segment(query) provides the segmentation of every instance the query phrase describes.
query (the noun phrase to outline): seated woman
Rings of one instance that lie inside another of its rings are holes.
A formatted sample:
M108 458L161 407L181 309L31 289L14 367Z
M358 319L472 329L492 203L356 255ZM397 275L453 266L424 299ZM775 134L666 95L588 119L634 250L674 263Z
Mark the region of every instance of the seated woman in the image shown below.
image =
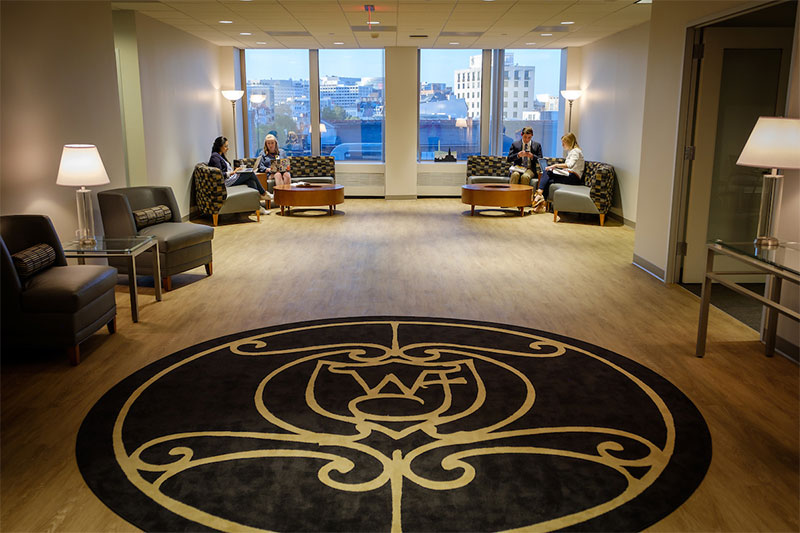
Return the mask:
M570 132L562 136L561 140L563 149L568 152L564 163L560 163L547 166L544 170L542 177L539 182L538 189L535 194L533 207L535 212L539 213L544 211L546 201L549 201L549 191L551 183L563 183L573 185L579 185L583 183L581 177L583 173L585 165L584 157L582 152L573 133ZM555 169L566 169L559 172Z
M291 176L287 169L283 173L277 163L279 159L285 158L285 152L279 148L277 139L273 134L268 134L265 138L263 151L256 161L255 166L257 172L264 173L271 173L269 177L275 180L275 185L287 185L291 184ZM273 163L275 163L275 172L272 174Z
M208 166L220 169L225 179L225 183L226 187L231 187L237 185L246 185L251 188L256 189L264 200L268 199L269 197L267 192L260 183L253 172L240 173L245 167L234 169L225 156L229 148L228 140L223 135L215 139L212 148L212 153L208 163Z

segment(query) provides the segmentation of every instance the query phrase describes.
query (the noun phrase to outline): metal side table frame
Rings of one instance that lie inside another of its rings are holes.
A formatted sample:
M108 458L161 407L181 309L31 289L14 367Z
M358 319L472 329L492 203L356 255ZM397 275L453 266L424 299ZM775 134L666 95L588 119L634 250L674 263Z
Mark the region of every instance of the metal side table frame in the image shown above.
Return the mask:
M155 296L156 301L162 301L160 266L158 243L158 239L152 236L135 236L126 238L110 238L98 237L95 245L85 245L77 241L62 243L66 258L77 258L79 264L85 264L85 258L95 258L126 257L129 262L129 287L132 321L138 323L138 294L135 258L149 249L153 248L153 265Z
M729 243L719 240L707 244L708 249L705 275L702 288L696 349L696 357L703 357L705 351L712 282L717 282L736 292L757 300L767 307L765 330L765 356L774 355L778 316L779 312L800 322L800 313L779 304L783 279L800 285L800 268L789 265L788 256L794 255L795 260L800 253L800 243L784 243L774 248L757 248L751 243ZM751 275L768 274L769 298L749 290L726 278L731 275ZM717 254L728 256L757 269L757 271L739 272L717 272L713 270L714 258Z

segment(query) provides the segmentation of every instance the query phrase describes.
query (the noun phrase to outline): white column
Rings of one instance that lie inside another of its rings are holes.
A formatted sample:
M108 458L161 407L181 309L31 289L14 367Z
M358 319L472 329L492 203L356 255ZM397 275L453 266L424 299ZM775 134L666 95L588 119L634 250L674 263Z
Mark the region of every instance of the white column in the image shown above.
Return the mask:
M419 86L418 81L418 55L416 47L386 47L385 52L385 116L384 131L385 153L385 195L387 199L406 199L417 198L417 179L416 170L418 139Z

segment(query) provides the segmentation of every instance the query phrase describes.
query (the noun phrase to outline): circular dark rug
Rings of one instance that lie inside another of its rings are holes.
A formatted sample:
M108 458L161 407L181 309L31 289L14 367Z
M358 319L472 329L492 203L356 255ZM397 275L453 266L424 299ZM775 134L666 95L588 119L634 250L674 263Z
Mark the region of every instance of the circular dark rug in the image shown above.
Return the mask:
M93 408L80 428L76 450L80 471L95 494L119 515L143 530L404 531L488 531L524 528L535 530L627 531L643 529L670 513L689 497L703 479L711 458L711 440L705 421L691 401L669 382L643 366L613 352L563 336L515 326L449 319L402 317L363 317L322 320L263 328L208 341L163 358L116 384Z

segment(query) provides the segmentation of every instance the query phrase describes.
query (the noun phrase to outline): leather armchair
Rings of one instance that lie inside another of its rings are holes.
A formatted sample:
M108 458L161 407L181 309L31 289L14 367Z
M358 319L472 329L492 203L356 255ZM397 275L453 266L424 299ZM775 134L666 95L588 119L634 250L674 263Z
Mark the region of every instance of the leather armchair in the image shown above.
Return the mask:
M0 267L2 282L0 299L2 303L2 337L4 342L66 347L71 364L76 365L80 362L79 344L105 325L112 334L116 329L116 308L114 288L117 281L117 269L103 265L68 265L56 232L50 219L43 215L0 215ZM23 279L15 267L13 255L38 244L47 244L55 251L55 259L52 265Z
M143 186L108 190L98 192L98 199L106 237L128 237L136 235L153 235L158 239L159 257L163 288L167 291L172 289L171 276L204 265L208 276L212 275L212 243L214 228L182 221L179 209L171 187ZM167 221L139 228L134 217L134 211L155 207L161 205L168 206L172 217ZM136 257L136 274L153 275L151 251L147 251ZM127 261L111 258L108 263L117 267L121 273L128 274Z

